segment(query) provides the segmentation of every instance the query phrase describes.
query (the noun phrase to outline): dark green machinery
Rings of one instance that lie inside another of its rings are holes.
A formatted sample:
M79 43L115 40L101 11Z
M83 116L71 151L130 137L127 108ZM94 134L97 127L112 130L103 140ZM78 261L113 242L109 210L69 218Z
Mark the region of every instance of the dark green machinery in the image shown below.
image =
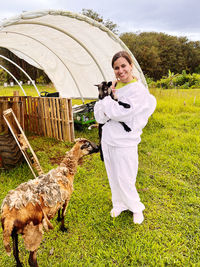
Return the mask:
M75 106L71 109L73 109L73 113L74 123L75 127L80 128L82 127L80 126L88 126L96 122L94 116L94 106L96 102L97 101L93 101L91 102L86 104Z

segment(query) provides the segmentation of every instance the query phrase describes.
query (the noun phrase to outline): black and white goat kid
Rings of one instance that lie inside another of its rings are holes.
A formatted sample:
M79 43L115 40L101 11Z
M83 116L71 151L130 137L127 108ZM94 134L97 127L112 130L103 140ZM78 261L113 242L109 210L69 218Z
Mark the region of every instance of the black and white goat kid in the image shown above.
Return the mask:
M112 82L111 81L109 82L104 81L97 85L94 85L98 87L98 91L99 93L98 97L101 101L104 97L109 96L111 96L112 99L118 102L118 104L124 107L125 108L130 108L130 105L127 103L122 102L117 100L112 91L111 84L112 86ZM104 161L103 156L101 145L102 129L102 128L104 124L99 124L98 130L99 136L99 140L100 156L102 161ZM125 128L123 129L127 132L130 132L131 130L129 126L126 123L122 122L118 122Z

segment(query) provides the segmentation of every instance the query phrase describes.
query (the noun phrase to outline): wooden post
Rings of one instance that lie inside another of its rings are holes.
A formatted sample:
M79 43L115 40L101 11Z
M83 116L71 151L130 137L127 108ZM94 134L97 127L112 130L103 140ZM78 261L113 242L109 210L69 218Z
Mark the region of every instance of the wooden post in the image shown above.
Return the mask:
M32 113L31 108L31 98L29 95L27 98L27 112L28 126L28 131L32 132L32 120L31 111Z
M70 132L70 141L73 142L74 142L75 139L74 128L73 114L72 107L72 99L67 99L68 105L69 120Z
M27 106L27 97L24 97L20 99L23 101L24 115L24 128L27 132L28 128L28 121Z
M61 124L60 109L60 99L56 98L56 107L57 113L58 127L58 139L61 140L62 140L62 137Z
M40 113L39 116L41 120L41 127L42 133L45 137L47 135L46 128L45 118L44 103L44 98L40 97L42 98L38 98L39 102L39 109Z
M62 102L63 106L63 119L64 123L63 124L64 128L63 129L63 133L64 141L70 140L70 135L69 120L68 107L67 103L67 99L62 99L63 101L62 100L63 104Z
M55 131L55 138L58 139L58 135L59 137L58 132L58 120L56 110L56 98L53 98L52 108L53 110L54 123Z
M45 119L45 123L47 136L50 137L51 135L50 121L49 118L49 109L48 100L45 96L44 98L44 109L45 117L44 115Z
M14 91L13 94L14 98L13 96L13 110L17 118L17 119L21 125L20 116L21 118L20 114L19 97L19 91Z

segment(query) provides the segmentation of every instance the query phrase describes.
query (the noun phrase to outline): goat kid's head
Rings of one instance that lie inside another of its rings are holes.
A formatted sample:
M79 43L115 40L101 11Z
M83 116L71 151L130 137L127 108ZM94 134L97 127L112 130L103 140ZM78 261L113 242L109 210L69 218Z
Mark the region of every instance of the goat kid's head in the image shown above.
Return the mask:
M80 157L82 157L86 155L99 152L99 146L95 144L95 143L88 140L84 138L79 138L74 141L76 142L75 146L79 148L80 152Z
M103 82L97 85L94 85L98 87L99 97L99 99L102 99L107 96L112 94L112 90L111 86L112 84L111 80L110 82L103 81Z

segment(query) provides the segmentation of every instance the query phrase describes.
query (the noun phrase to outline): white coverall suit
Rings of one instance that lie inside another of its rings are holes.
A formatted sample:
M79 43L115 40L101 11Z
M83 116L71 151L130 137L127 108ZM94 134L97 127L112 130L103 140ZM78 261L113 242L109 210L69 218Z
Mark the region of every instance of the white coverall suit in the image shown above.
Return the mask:
M140 136L142 133L142 129L144 128L148 121L149 116L153 113L156 107L156 98L150 94L147 88L143 85L141 81L137 81L126 85L116 91L116 96L119 101L130 104L130 108L125 108L119 104L109 96L105 97L104 99L97 102L94 107L94 112L95 118L98 123L105 124L102 128L102 138L101 142L105 165L112 194L112 200L113 208L121 211L126 210L131 210L134 214L142 211L146 208L141 202L137 191L135 185L138 168L138 153L137 149L138 145L141 140ZM131 128L131 132L126 132L122 125L118 122L124 122Z

